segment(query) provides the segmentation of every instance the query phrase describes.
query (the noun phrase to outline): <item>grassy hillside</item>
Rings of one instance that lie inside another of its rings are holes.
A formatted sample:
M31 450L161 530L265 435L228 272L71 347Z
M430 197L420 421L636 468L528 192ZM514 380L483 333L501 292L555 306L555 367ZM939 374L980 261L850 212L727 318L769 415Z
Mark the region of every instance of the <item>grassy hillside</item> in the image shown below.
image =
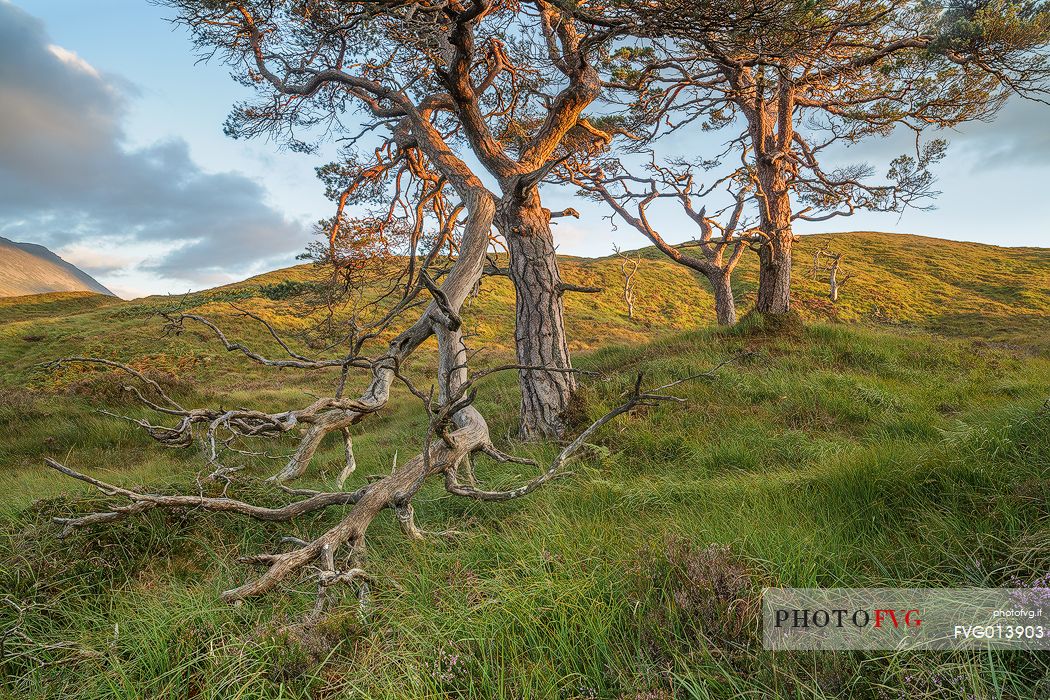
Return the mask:
M61 317L80 314L102 307L122 303L118 297L85 291L74 291L4 297L0 297L0 324L15 321L25 321L44 322Z
M421 528L461 530L457 537L409 545L387 515L370 529L368 568L377 578L369 615L362 619L350 594L323 627L306 636L289 623L311 605L311 583L232 609L215 595L251 574L237 556L276 549L282 536L317 534L339 517L336 511L283 527L200 513L152 514L58 540L48 518L100 507L106 499L39 468L45 454L116 483L195 493L201 462L196 450L164 450L133 426L90 411L97 404L137 415L103 373L74 369L46 374L33 365L58 354L104 354L153 372L185 401L272 408L309 401L331 378L255 369L220 351L197 329L166 338L153 312L177 303L219 316L234 334L273 352L258 328L235 316L228 301L252 309L291 331L306 324L274 284L310 278L309 268L294 268L179 300L158 297L97 307L91 297L32 300L0 309L0 591L19 607L0 605L0 629L7 630L0 690L18 698L617 698L1031 698L1050 688L1050 661L1037 654L768 654L754 635L761 586L1007 586L1035 581L1050 571L1050 356L1047 252L868 234L841 234L834 244L851 240L845 263L857 273L831 310L815 281L801 280L799 296L810 324L776 336L752 318L733 330L712 329L708 294L673 265L647 256L639 274L639 319L627 319L617 296L618 262L565 259L569 281L611 287L601 295L573 295L567 306L579 366L595 372L581 391L581 424L613 406L636 371L658 384L701 370L746 349L754 354L710 379L680 386L686 404L652 408L605 427L570 475L520 501L484 505L449 497L433 484L415 502ZM354 429L359 468L351 487L419 449L423 419L417 403L399 394L388 410ZM464 318L477 332L472 344L505 354L511 292L503 280L487 280ZM478 404L507 449L546 460L554 446L506 444L518 401L513 376L486 379ZM274 505L293 498L261 483L275 462L258 458L231 494ZM302 486L328 488L341 460L341 447L326 443ZM481 463L480 473L492 487L528 478L519 468ZM996 283L973 270L990 255L1001 272ZM800 275L819 240L804 238L796 262ZM754 292L748 268L738 275L740 297ZM41 316L47 304L61 304L63 316ZM911 264L890 264L906 248ZM410 369L426 377L426 356Z
M1050 355L1050 249L1008 248L893 234L852 233L802 237L794 258L796 304L806 319L855 322L978 340L1006 350ZM82 293L41 295L0 300L0 385L30 385L39 380L32 369L38 363L62 354L101 354L118 359L150 362L162 372L195 367L203 380L243 366L228 363L203 335L164 336L156 312L178 308L216 317L239 337L270 351L278 350L258 324L244 322L231 303L263 315L284 332L294 333L309 324L296 310L296 296L279 287L288 281L307 282L316 274L306 265L264 274L246 281L182 297L150 297L128 302ZM713 303L705 282L648 248L637 252L643 259L636 277L636 318L628 318L622 296L622 276L617 258L562 258L563 277L571 283L604 287L602 294L566 294L566 310L571 348L576 353L611 343L634 343L714 323ZM464 315L474 335L472 343L495 356L512 353L513 289L505 278L486 278L477 297L469 301ZM813 253L830 239L834 251L846 252L844 267L854 276L844 287L838 304L827 301L826 283L808 275ZM756 284L755 256L747 255L736 275L734 287L741 314L753 303Z

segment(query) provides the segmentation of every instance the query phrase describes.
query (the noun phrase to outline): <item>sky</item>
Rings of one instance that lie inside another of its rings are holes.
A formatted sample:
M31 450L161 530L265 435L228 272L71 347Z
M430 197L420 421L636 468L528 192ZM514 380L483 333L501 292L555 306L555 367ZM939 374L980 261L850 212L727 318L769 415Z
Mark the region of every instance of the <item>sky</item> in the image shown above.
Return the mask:
M293 263L310 239L313 223L334 211L313 171L335 153L333 144L325 144L318 155L291 152L265 140L233 140L223 135L222 124L232 105L247 94L219 63L198 63L185 32L166 21L172 11L141 0L0 0L0 237L46 245L124 298L208 288ZM818 224L799 223L797 233L868 230L912 233L1008 246L1050 246L1046 183L1050 182L1050 106L1015 99L993 123L974 123L940 135L950 139L949 156L936 167L938 196L935 210L861 214ZM580 220L556 219L555 238L561 253L591 256L608 255L615 244L625 249L641 247L647 241L624 225L612 227L600 205L580 201L571 190L545 189L544 204L555 211L572 205L582 212ZM868 161L882 174L893 157L909 150L910 139L894 137L860 144L833 155L838 162ZM658 144L658 155L717 152L722 138L716 134L680 133ZM653 217L666 239L677 243L696 235L680 217L659 210Z

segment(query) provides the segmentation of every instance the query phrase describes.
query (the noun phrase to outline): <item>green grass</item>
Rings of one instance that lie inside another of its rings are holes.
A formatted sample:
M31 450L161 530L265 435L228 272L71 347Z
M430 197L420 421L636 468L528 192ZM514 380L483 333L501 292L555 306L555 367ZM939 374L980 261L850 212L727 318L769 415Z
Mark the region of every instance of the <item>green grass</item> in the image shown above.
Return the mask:
M389 515L381 515L369 531L368 567L378 580L364 620L350 591L322 627L306 637L291 623L312 605L312 585L306 576L283 591L234 609L219 602L216 593L252 575L237 556L276 549L282 535L314 535L338 518L336 511L286 525L261 525L221 515L156 513L59 539L48 518L102 507L107 498L39 467L44 454L119 484L196 491L199 454L158 448L133 426L90 412L97 403L142 415L109 390L106 375L82 369L46 375L33 364L63 352L103 352L157 372L185 400L272 408L309 399L327 380L285 371L271 376L221 352L194 331L165 338L147 312L172 301L158 298L48 318L0 323L0 490L0 593L23 607L19 632L5 641L0 688L12 698L626 698L1036 698L1050 690L1050 661L1031 653L822 654L764 652L756 635L756 599L760 586L1005 586L1050 572L1050 364L1037 322L1026 344L1017 308L1039 315L1040 289L1000 314L989 304L986 323L941 329L957 340L915 331L937 325L935 304L900 281L883 279L883 299L904 299L915 319L852 325L816 320L778 336L751 317L732 330L698 329L710 313L698 292L696 317L633 325L612 301L568 310L580 338L607 326L616 344L581 343L577 364L596 373L581 390L581 423L615 405L638 371L653 385L699 371L746 349L752 354L712 378L679 386L686 403L647 408L606 427L566 477L515 503L480 504L450 497L436 484L428 485L414 503L421 528L462 530L460 537L408 544ZM399 394L389 410L355 428L358 482L418 450L423 419L417 403ZM478 402L496 437L513 427L517 396L512 376L485 379ZM292 329L302 322L281 302L243 293L278 280L273 276L201 295L189 303L233 297ZM492 334L504 332L506 289L488 281L467 319ZM322 448L304 485L328 487L339 467L341 447L333 441ZM290 497L248 477L233 485L232 495L261 503L282 503ZM837 316L861 320L866 286L849 283ZM523 470L481 462L478 471L493 486L528 477ZM204 306L255 343L262 336L220 303ZM548 459L553 445L507 445L516 452ZM566 261L573 282L594 283L581 272L600 263ZM20 619L11 605L0 608L0 631ZM248 476L266 477L275 463L257 459ZM425 378L430 359L423 355L411 370ZM1021 278L1033 282L1046 272L1036 263ZM654 320L667 299L650 298Z
M806 321L836 321L866 324L974 340L1002 352L1050 355L1050 253L1047 249L1007 248L895 234L848 233L801 237L794 254L795 303ZM294 298L272 298L275 286L309 283L317 274L306 265L265 274L236 284L183 296L155 296L124 303L101 295L70 293L0 299L0 386L34 386L39 379L33 365L62 354L102 354L119 359L134 359L153 369L190 374L204 383L232 370L241 378L272 384L271 374L228 362L199 326L177 337L163 334L158 312L179 309L214 316L236 337L272 353L279 350L261 327L237 315L231 303L262 315L286 333L302 332L309 324ZM622 298L622 276L617 258L589 259L566 257L560 262L565 280L604 288L600 294L568 293L565 301L571 351L587 352L609 344L637 343L714 323L713 303L706 282L649 248L638 252L643 259L636 277L636 318L628 318ZM513 352L513 290L508 279L486 278L477 297L468 300L464 313L476 347L484 347L490 356L505 356ZM839 303L828 302L826 284L809 276L812 254L830 239L833 251L846 252L843 264L853 278L843 287ZM755 255L745 256L733 280L741 316L753 302L756 286Z

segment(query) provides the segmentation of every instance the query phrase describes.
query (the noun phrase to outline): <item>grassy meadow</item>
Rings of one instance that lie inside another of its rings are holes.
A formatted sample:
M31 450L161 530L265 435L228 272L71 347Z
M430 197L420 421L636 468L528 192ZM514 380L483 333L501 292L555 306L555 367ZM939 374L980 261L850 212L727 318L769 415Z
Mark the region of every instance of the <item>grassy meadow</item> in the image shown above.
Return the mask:
M221 486L203 481L200 451L160 448L134 425L95 412L98 407L146 418L115 385L112 372L73 366L46 372L39 363L64 355L99 355L126 362L158 379L185 404L277 408L305 404L330 388L334 375L260 368L222 350L200 326L167 336L155 312L178 307L215 318L236 338L275 355L276 343L230 305L252 310L292 335L310 322L297 309L294 283L309 283L311 268L293 268L183 298L153 297L126 303L83 293L0 299L0 695L13 698L529 698L649 700L680 698L1050 698L1050 658L1036 653L768 653L760 648L757 602L762 586L1013 586L1029 584L1050 573L1050 251L946 242L929 238L856 233L802 238L795 257L799 318L779 329L751 316L732 329L715 329L710 295L698 280L649 251L641 251L636 318L625 316L618 260L565 258L562 272L569 282L606 287L602 294L567 296L567 326L584 379L574 420L580 428L616 405L638 371L653 385L669 382L748 352L713 376L675 387L686 402L641 410L607 426L570 466L571 473L524 499L498 504L467 502L430 483L414 501L419 527L459 533L412 544L384 514L369 529L368 571L377 579L364 613L350 590L322 625L307 632L295 623L313 603L313 584L306 576L276 593L231 608L216 596L254 573L236 557L276 549L282 536L310 537L338 520L338 509L281 525L197 512L155 512L60 538L50 518L102 509L109 499L40 465L45 455L114 483L163 491L219 493ZM385 410L353 429L358 468L350 488L420 450L425 420L419 404L402 390ZM506 280L488 278L463 314L483 363L508 359L514 295ZM502 447L545 461L558 447L510 442L518 399L513 375L486 378L477 402ZM812 255L829 237L853 275L834 306L808 270ZM281 462L258 457L230 488L231 496L273 506L294 498L262 482ZM333 440L321 449L301 486L329 489L342 464L342 445ZM493 488L529 478L523 466L478 462L479 476ZM734 286L743 312L754 292L754 269L747 259ZM423 351L407 370L423 379L433 358ZM268 447L284 453L293 439Z

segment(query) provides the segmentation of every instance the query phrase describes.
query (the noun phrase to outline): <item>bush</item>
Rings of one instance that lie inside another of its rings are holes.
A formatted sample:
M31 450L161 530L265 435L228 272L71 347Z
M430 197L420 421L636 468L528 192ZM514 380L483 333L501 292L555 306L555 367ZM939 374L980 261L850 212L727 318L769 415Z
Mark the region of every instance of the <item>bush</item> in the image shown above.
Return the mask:
M0 387L0 425L17 420L24 420L43 416L45 412L41 408L40 397L26 389L18 387Z
M757 629L758 589L754 582L754 575L746 563L734 556L727 546L713 544L699 549L684 540L673 540L668 545L665 553L667 569L664 590L673 605L672 612L689 636L702 636L717 645L739 645L754 640Z
M89 368L68 381L63 389L67 394L86 398L92 401L108 403L114 405L140 405L136 396L124 387L133 386L148 397L156 399L152 391L135 378L120 370ZM165 369L147 368L138 367L144 376L160 385L165 392L179 394L186 394L194 390L195 384L193 379Z
M322 285L314 282L304 282L293 280L285 280L279 283L263 285L259 288L261 295L270 300L278 301L300 296L318 291Z

